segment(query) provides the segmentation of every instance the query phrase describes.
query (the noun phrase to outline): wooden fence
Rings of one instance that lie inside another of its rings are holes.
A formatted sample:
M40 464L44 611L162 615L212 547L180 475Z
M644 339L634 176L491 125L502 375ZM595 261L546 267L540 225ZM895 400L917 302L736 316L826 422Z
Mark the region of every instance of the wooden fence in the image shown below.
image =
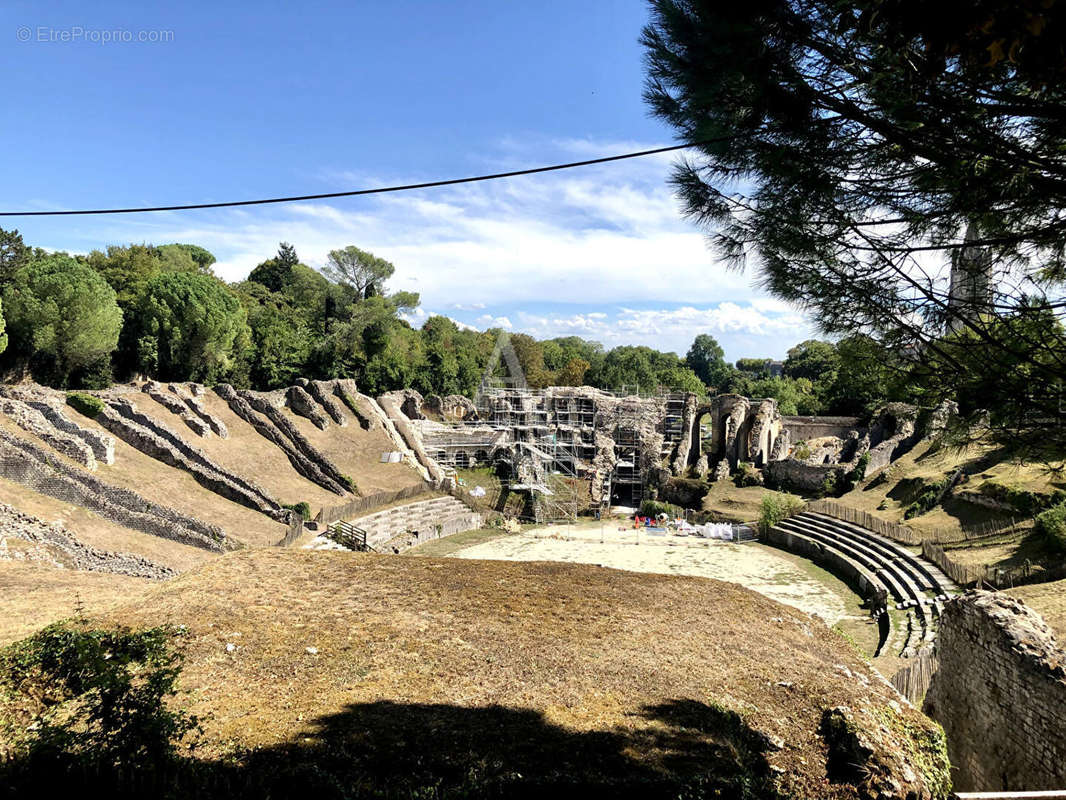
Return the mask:
M397 490L381 492L361 497L337 506L323 507L315 518L316 522L327 525L338 520L349 519L385 505L440 490L435 483L423 482Z
M1066 578L1066 565L1046 568L1038 564L1033 564L1027 560L1024 564L1013 567L999 567L988 564L971 565L958 562L952 559L944 549L934 542L922 542L922 556L934 563L946 574L960 586L978 585L1001 589L1033 583L1041 583Z
M952 544L1003 535L1021 526L1026 521L1013 518L1006 520L995 520L959 528L940 528L929 530L916 530L907 526L887 521L866 512L827 500L814 500L807 504L807 510L825 514L841 520L855 524L901 543L918 546L927 541L939 544Z
M846 522L854 524L881 535L903 543L918 545L922 543L922 536L908 527L884 520L866 512L826 500L815 500L807 504L807 510L827 515Z

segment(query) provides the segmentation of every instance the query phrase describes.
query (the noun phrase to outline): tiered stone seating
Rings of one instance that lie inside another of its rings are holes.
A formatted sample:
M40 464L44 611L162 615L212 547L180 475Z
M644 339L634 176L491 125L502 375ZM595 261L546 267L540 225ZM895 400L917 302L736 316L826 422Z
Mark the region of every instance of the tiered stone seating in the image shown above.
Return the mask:
M934 621L940 614L941 605L956 589L953 583L936 568L900 545L859 526L820 513L804 512L780 522L770 540L780 540L782 532L808 543L813 547L829 549L839 556L858 565L886 589L895 602L896 610L906 611L908 623L903 649L904 654L909 654L925 643L931 642L935 635Z
M373 550L390 551L389 544L400 537L418 542L477 528L481 525L481 516L454 497L446 496L402 505L376 512L351 520L352 524L367 532L367 545Z

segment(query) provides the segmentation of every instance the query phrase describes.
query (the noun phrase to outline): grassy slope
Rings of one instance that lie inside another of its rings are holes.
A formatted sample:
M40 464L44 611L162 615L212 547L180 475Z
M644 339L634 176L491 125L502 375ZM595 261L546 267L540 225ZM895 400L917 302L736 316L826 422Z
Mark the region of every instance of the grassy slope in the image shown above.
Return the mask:
M383 781L406 776L415 753L430 772L516 767L528 778L561 773L595 780L684 775L716 763L715 742L730 744L718 703L741 712L748 724L787 743L784 749L764 753L802 796L852 796L846 788L826 784L823 745L816 731L823 709L844 703L870 724L894 695L850 647L820 622L735 585L705 579L631 573L583 565L462 561L336 553L262 550L229 554L152 591L146 598L107 614L106 619L134 625L184 622L192 631L183 681L194 691L193 711L208 714L206 757L241 746L289 756L353 751ZM909 708L902 712L917 725L928 724ZM842 676L847 669L865 682Z
M28 635L39 628L62 618L73 616L80 602L87 614L102 612L117 604L134 600L150 588L159 585L149 580L100 573L80 572L57 568L46 564L0 560L0 646Z

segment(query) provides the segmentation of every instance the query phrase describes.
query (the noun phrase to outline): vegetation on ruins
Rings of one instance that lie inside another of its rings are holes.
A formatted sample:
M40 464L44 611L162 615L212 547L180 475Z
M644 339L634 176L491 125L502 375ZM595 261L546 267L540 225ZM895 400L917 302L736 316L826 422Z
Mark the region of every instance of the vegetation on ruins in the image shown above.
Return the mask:
M102 412L104 408L104 403L97 397L81 392L71 392L66 394L66 403L77 411L87 417L94 418Z
M873 347L855 354L875 375L889 370L931 402L945 398L987 406L997 436L1016 445L1065 445L1060 385L1066 374L1066 335L1058 318L1066 304L1066 250L1062 245L1066 134L1060 6L1020 7L1010 3L956 4L933 16L922 3L873 0L847 7L825 0L733 4L652 0L652 20L642 36L648 66L647 99L654 113L699 149L699 155L679 163L673 178L688 216L710 230L717 252L737 266L750 265L771 293L809 309L827 335L870 337ZM980 387L998 387L989 397Z
M758 527L760 532L765 533L785 519L801 511L804 505L803 500L797 496L785 493L769 492L762 497Z
M1034 531L1042 540L1048 549L1060 554L1066 553L1066 502L1063 502L1037 515L1035 522Z

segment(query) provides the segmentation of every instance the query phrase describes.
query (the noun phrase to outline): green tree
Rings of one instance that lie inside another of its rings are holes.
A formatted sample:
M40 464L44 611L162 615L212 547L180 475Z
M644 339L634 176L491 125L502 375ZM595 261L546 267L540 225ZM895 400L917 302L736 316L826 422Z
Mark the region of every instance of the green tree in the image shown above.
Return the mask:
M0 301L0 354L3 354L7 346L8 341L8 337L5 331L6 327L5 317L4 319L2 301Z
M1031 337L1022 316L1066 308L1066 248L1062 247L1061 209L1066 205L1066 83L1063 79L1061 3L1034 12L1007 0L976 3L952 2L935 15L919 0L869 0L845 6L832 0L772 0L738 5L701 0L652 0L652 18L642 37L648 68L646 97L654 112L700 153L682 162L672 177L687 214L710 230L717 252L739 267L747 254L757 255L758 280L779 298L804 305L827 334L872 336L913 363L935 352L942 365L940 380L956 388L976 369L991 380L1004 359L1032 364L1030 388L1022 402L1012 405L1011 440L1066 442L1066 411L1055 388L1066 380L1066 351ZM945 272L962 261L981 264L977 291L968 295L949 287ZM942 343L944 331L961 327L972 330L981 347L961 362Z
M0 288L12 279L16 271L26 264L30 257L30 250L24 243L22 237L17 230L7 231L0 227Z
M36 373L55 385L67 385L73 373L110 360L111 353L117 346L123 315L117 304L115 292L96 272L65 254L53 254L33 261L18 271L4 291L3 299L14 356L28 361Z
M574 357L567 362L556 374L556 384L563 386L579 386L583 385L585 376L591 366L589 362L579 357Z
M160 380L213 382L234 370L250 345L250 333L246 322L247 314L237 297L222 283L213 277L196 273L161 273L147 283L137 303L134 329L139 365L147 373Z
M194 271L206 274L212 274L211 266L215 263L216 259L214 255L205 249L196 245L175 243L160 246L156 248L161 264L162 269L172 271Z
M396 268L389 262L355 246L349 246L345 248L330 251L324 273L333 281L351 287L359 298L367 298L384 293L384 282L394 274Z
M721 387L729 373L729 368L724 358L724 351L714 337L709 334L698 334L694 340L686 356L685 361L688 367L708 386Z

